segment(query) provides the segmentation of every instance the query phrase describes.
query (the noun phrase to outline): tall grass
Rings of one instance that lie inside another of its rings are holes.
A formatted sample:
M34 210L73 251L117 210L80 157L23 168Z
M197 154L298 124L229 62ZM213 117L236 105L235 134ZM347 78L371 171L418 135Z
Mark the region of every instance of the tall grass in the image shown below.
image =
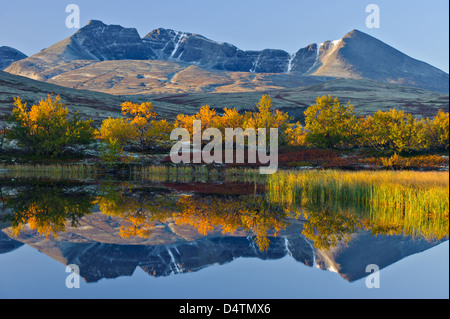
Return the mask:
M375 171L361 171L357 172L333 171L282 171L269 177L267 184L267 195L269 200L281 204L287 204L293 209L300 207L308 207L312 209L328 209L338 211L348 211L368 220L371 225L376 225L378 229L394 229L404 234L416 236L420 235L429 238L440 238L448 236L449 218L449 172Z
M133 170L133 179L139 181L164 182L178 182L182 183L191 182L206 182L211 181L217 178L219 174L217 170L213 169L209 169L205 166L187 166L155 165L149 166L135 166Z
M93 180L98 178L98 173L97 169L94 165L78 164L49 164L45 165L37 164L16 164L14 165L0 165L0 177L12 178L37 179L64 180Z
M182 183L191 182L231 182L254 183L262 184L266 180L264 176L259 174L259 170L246 168L213 168L205 166L192 166L153 165L149 166L135 166L133 170L133 179L140 181L163 182L178 182Z

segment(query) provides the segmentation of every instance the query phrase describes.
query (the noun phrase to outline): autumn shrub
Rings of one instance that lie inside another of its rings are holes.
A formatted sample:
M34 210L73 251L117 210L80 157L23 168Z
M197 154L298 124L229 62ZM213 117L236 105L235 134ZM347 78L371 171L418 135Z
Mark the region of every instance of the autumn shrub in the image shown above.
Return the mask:
M106 145L102 146L105 154L109 154L105 158L110 158L114 152L117 158L122 156L124 149L132 150L145 151L156 149L168 149L172 144L170 137L171 132L175 127L175 123L164 119L156 121L157 113L153 111L153 105L149 102L139 104L125 101L122 105L122 115L127 117L111 118L105 119L102 123L100 128L96 133L96 138L100 140Z
M350 102L343 104L336 98L330 95L318 97L315 103L306 109L304 126L300 122L294 123L287 113L274 109L270 95L263 95L253 110L241 113L236 109L224 108L224 112L220 114L208 105L203 105L195 115L179 114L174 121L156 119L157 114L153 110L152 102L139 104L128 102L122 103L122 114L125 118L106 119L96 136L107 143L110 138L116 140L121 146L137 150L169 149L176 142L170 140L170 134L174 128L185 128L192 136L194 121L201 121L201 131L214 127L220 130L224 142L227 128L236 129L266 129L277 128L279 145L285 147L297 147L304 150L313 149L327 149L344 150L361 148L387 154L397 153L402 155L422 152L449 151L449 113L441 110L433 119L420 119L404 112L393 109L386 111L379 111L371 115L363 116L356 113ZM344 156L336 156L326 162L320 157L304 161L300 158L286 160L287 155L281 156L280 162L290 162L289 166L296 166L311 162L324 167L347 167L356 164ZM267 133L266 146L271 141ZM209 142L202 140L204 144Z
M141 103L141 104L129 102L127 101L122 104L122 115L128 116L127 120L132 127L135 131L135 135L133 140L134 144L142 149L146 149L150 147L151 142L148 138L149 131L152 127L151 120L157 117L157 113L153 111L154 108L152 103L150 102Z
M386 112L378 111L372 116L368 116L360 121L361 136L360 145L370 147L382 151L410 152L420 150L425 148L424 123L410 114L392 109Z
M423 121L424 125L424 133L425 147L430 150L449 150L449 113L442 110L439 110L436 116L432 119L428 118Z
M306 141L317 147L334 148L351 148L357 143L358 133L359 133L356 114L354 112L354 107L349 103L345 105L340 103L338 99L329 95L320 97L316 99L316 104L312 105L304 112L305 116L305 128L308 132L306 136Z
M279 131L279 141L282 145L287 142L287 131L290 126L290 119L288 114L279 110L274 110L272 100L270 95L263 95L257 104L254 111L241 113L235 109L224 109L224 114L220 115L208 105L202 106L197 114L191 115L179 114L175 121L175 126L181 128L187 129L192 136L193 132L193 125L194 121L201 121L201 130L203 131L209 128L216 128L220 130L222 134L222 139L225 140L225 129L229 128L234 129L238 128L247 129L253 129L257 131L259 129L266 129L267 135L267 146L269 143L269 135L268 133L271 128L277 128Z
M28 108L27 103L23 103L19 97L15 98L11 117L9 119L10 127L7 133L7 137L12 140L16 140L19 146L34 154L57 156L61 155L71 146L90 143L93 139L94 133L93 121L89 120L83 121L77 111L69 117L69 111L61 101L60 96L56 96L48 95L47 99L41 99L38 104Z
M100 158L102 163L110 167L113 167L117 164L128 164L131 160L129 156L125 155L124 151L117 139L111 138L105 143L100 146Z
M109 118L102 121L100 129L96 133L96 138L103 141L108 144L113 140L117 144L122 148L130 144L137 136L137 132L135 128L128 121L123 118Z
M170 140L170 136L172 131L175 127L174 122L167 121L165 118L161 120L152 120L148 129L145 136L146 141L155 148L164 149L170 148L175 142Z

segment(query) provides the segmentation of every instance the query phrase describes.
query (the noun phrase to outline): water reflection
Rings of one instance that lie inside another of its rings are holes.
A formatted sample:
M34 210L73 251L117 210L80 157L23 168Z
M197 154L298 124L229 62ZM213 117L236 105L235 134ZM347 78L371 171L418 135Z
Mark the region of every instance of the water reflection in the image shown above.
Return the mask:
M219 231L224 235L233 234L238 231L247 232L254 237L257 247L264 251L268 249L270 241L268 237L277 237L278 232L286 227L286 220L290 213L280 205L269 202L263 194L200 194L193 192L188 194L155 184L111 183L83 185L75 185L60 183L43 183L33 182L8 191L12 195L4 196L3 201L4 207L12 212L5 218L11 221L12 235L16 237L22 231L28 229L36 232L38 236L55 237L66 231L66 225L77 228L81 218L92 213L94 207L98 207L99 211L107 217L114 217L120 224L119 237L124 238L137 237L148 238L154 228L160 224L170 222L180 226L190 226L204 236ZM240 185L240 192L247 193L252 186ZM222 184L221 189L225 189L230 185ZM201 188L193 183L192 189Z
M3 196L3 208L12 212L3 218L11 222L12 233L15 237L27 227L36 231L39 236L43 235L47 237L56 236L61 232L65 231L67 222L76 227L81 217L91 213L93 205L92 196L82 187L75 187L68 185L55 183L51 184L32 183L20 185L18 188L10 188L6 187L6 191L9 195Z
M96 182L88 183L74 182L14 181L8 180L1 183L2 207L1 220L3 231L9 238L0 237L0 241L5 242L11 238L35 247L66 264L75 263L81 265L82 275L88 282L125 275L131 275L136 267L140 267L150 274L156 276L166 276L171 274L198 270L208 265L225 263L239 257L255 257L265 259L274 259L289 255L303 264L338 271L345 279L352 281L365 276L364 267L369 263L378 263L382 268L408 255L430 248L448 237L448 216L439 222L440 226L426 228L426 236L409 236L413 234L424 233L424 221L420 221L421 232L417 230L404 234L405 230L411 230L410 222L386 211L379 212L342 206L338 207L310 201L306 206L283 203L268 196L261 185L247 183L202 183Z

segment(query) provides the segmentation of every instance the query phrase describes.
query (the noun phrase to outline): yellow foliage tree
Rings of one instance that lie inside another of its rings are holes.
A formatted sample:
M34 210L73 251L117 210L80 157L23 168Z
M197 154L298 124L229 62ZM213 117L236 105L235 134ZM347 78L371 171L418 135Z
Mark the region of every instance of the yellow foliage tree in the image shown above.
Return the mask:
M428 119L428 118L424 120L424 133L426 144L426 148L433 150L449 150L449 112L444 112L443 110L439 110L437 115L432 119Z
M96 133L96 138L108 142L111 140L116 139L119 144L122 148L132 141L136 139L138 134L137 129L128 121L122 118L108 118L103 121L100 128Z
M152 144L160 148L165 148L169 147L174 143L170 139L171 132L175 127L175 123L165 120L167 119L163 119L158 121L154 120L150 122L150 126L146 134L146 140Z
M60 96L56 96L48 95L47 99L41 99L38 104L28 109L27 104L22 102L21 98L15 98L14 107L12 111L12 115L9 121L12 126L7 132L8 139L17 140L19 145L38 155L61 155L66 151L67 147L79 144L87 144L92 141L94 133L93 120L82 121L78 112L74 113L69 119L69 110L62 102Z
M377 111L373 116L370 115L360 121L360 131L361 145L371 147L380 150L393 150L398 152L418 150L422 149L425 141L424 130L424 122L415 118L413 115L394 109L385 112L381 111Z
M354 107L349 103L345 105L340 103L338 99L330 95L320 97L316 99L316 104L312 105L304 112L305 116L305 128L308 132L306 140L316 146L330 148L345 148L352 147L356 144L358 131L357 119L354 113Z
M125 102L121 105L122 107L122 114L125 116L131 116L128 119L129 123L135 128L136 132L136 140L139 146L144 149L149 147L148 132L151 127L151 119L157 117L157 113L152 111L154 108L152 103L150 102L141 103L141 104L129 102Z

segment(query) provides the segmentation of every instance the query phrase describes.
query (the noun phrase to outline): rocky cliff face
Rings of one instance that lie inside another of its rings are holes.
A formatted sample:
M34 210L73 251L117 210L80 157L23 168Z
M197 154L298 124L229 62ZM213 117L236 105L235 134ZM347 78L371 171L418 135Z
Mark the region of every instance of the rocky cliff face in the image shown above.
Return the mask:
M221 43L210 40L200 35L189 33L180 32L168 29L162 29L161 28L152 31L143 38L145 45L156 52L160 60L165 60L183 62L189 63L212 69L239 71L247 68L247 72L250 67L249 61L245 61L245 57L242 51L230 44L226 43Z
M178 32L173 30L161 29L155 29L144 37L144 43L157 52L159 59L190 63L206 68L211 69L231 71L261 73L282 73L287 71L288 63L290 56L287 52L280 50L246 51L241 50L231 44L227 43L213 41L197 34Z
M81 29L71 37L71 42L67 50L72 49L77 50L80 54L77 59L84 59L90 57L93 59L102 61L109 60L149 60L156 59L157 55L153 51L150 46L145 46L136 29L132 28L126 28L116 25L106 25L100 21L92 20L85 27Z
M8 67L14 62L27 58L27 56L23 53L13 48L7 46L3 46L1 47L0 48L0 70L4 70Z

